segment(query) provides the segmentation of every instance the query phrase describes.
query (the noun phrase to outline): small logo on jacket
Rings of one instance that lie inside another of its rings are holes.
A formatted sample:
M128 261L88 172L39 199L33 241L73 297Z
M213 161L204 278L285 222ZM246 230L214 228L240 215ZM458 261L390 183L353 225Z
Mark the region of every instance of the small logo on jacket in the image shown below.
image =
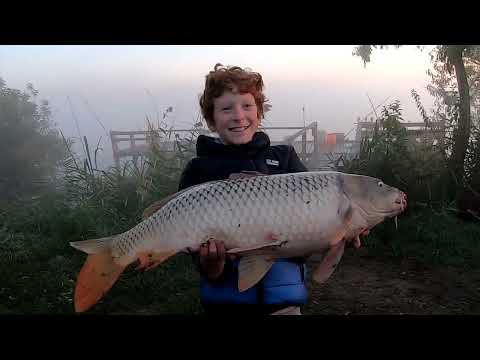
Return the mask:
M268 165L279 166L279 161L276 160L266 159L266 164Z

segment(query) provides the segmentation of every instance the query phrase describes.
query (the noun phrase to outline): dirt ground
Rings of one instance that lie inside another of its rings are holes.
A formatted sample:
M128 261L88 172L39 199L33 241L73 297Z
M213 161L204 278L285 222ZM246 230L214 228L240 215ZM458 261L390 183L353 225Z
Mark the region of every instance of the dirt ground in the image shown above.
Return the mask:
M402 260L376 257L368 254L361 248L357 250L347 250L336 270L327 282L321 285L311 283L311 298L309 303L304 309L304 314L333 315L365 315L380 314L387 315L400 314L419 315L423 314L428 315L480 314L480 270L470 271L460 268L444 266L427 266L413 260ZM310 273L315 266L315 262L308 262L308 266Z

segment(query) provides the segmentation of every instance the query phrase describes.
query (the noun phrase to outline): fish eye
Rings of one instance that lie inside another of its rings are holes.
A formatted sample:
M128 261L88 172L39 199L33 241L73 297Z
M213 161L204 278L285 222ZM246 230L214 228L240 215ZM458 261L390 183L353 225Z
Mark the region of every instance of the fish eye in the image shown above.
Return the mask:
M380 181L376 184L380 187L383 187L384 183L381 181Z

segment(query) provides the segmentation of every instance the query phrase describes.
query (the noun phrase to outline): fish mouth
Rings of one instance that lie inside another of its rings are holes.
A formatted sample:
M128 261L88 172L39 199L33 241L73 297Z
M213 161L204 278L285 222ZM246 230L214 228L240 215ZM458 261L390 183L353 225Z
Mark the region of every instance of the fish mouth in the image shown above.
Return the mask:
M399 197L395 200L395 204L400 205L400 212L403 212L407 207L407 196L404 192L400 192Z
M398 213L393 216L395 224L395 228L398 232L398 222L397 215L403 212L407 207L407 196L404 192L400 192L400 193L399 197L395 200L395 204L400 205L400 209Z
M383 216L387 218L392 218L397 216L405 211L407 207L407 196L405 193L401 192L398 196L393 202L392 206L385 209L375 208L372 210L381 216Z
M407 196L404 192L400 192L396 198L395 198L393 206L393 209L385 211L381 211L379 212L383 213L386 217L391 218L395 217L405 211L407 207Z
M385 216L389 218L395 217L405 211L407 206L406 203L407 202L399 202L395 201L395 208L389 211L384 212Z
M239 133L246 131L249 127L250 129L251 124L250 124L246 126L241 126L231 127L227 129L232 132Z

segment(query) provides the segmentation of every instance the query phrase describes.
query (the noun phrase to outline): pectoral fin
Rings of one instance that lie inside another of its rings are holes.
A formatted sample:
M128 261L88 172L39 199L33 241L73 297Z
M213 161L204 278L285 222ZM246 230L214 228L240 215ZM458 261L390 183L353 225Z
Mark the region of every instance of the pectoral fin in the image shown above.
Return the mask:
M357 249L358 248L361 246L361 241L359 235L357 235L354 240L354 245Z
M240 292L247 290L253 286L264 277L264 276L270 269L274 262L274 259L270 256L245 256L240 259L239 266L239 274L238 287Z
M343 255L345 246L345 239L339 242L331 246L331 247L328 251L323 260L313 273L313 279L318 283L322 283L326 281L331 275L337 266L340 260Z

